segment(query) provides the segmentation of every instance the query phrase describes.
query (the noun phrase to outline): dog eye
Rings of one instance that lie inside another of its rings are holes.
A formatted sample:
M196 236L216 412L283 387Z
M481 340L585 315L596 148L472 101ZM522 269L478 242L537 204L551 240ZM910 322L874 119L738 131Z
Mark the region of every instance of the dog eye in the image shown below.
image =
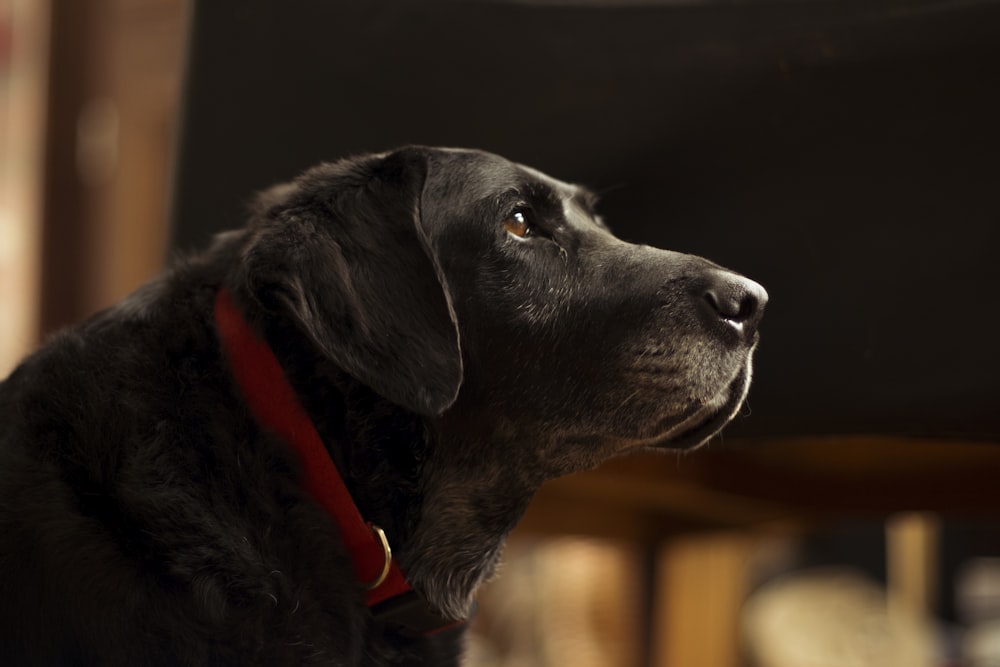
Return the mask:
M534 227L531 222L530 213L526 210L520 209L515 211L505 219L503 225L507 232L519 238L526 238L533 235L535 231Z

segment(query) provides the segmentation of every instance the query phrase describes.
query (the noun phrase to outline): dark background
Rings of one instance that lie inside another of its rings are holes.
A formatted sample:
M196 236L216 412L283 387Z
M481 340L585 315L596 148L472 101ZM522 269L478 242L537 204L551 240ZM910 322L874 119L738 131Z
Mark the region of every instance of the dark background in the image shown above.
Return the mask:
M243 205L254 191L286 179L318 161L412 142L485 148L604 193L602 211L614 230L625 239L703 255L764 283L771 295L749 403L753 418L740 419L726 432L735 435L887 434L1000 438L999 263L995 257L1000 225L1000 5L995 2L728 2L609 4L467 2L330 3L309 1L214 0L195 4L173 209L174 246L199 248L213 231L241 225Z

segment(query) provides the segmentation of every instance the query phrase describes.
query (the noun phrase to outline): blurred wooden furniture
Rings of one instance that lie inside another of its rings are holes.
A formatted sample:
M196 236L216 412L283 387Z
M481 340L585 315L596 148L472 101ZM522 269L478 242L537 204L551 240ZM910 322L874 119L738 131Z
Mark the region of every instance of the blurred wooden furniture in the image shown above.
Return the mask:
M910 510L992 515L1000 513L1000 445L994 443L873 436L831 437L744 440L716 443L694 453L678 455L670 452L638 455L610 461L598 469L552 481L541 490L523 522L525 529L575 530L574 520L584 532L656 540L680 531L759 525L775 521L816 520L834 514L856 513L883 515Z
M662 667L730 667L738 662L737 616L747 588L746 564L755 544L754 534L786 533L844 516L882 517L888 520L890 599L907 613L927 614L931 608L937 547L934 515L941 513L996 519L1000 516L1000 444L890 437L825 437L821 438L729 441L689 454L646 454L610 461L598 469L552 481L542 488L516 531L521 534L581 534L623 539L647 545L654 561L647 664Z
M40 266L42 152L46 111L46 95L48 51L48 0L11 0L0 5L0 309L0 378L4 377L37 340Z
M78 2L51 2L48 92L42 205L40 330L44 335L114 303L160 271L167 253L169 195L186 29L188 0L86 0Z

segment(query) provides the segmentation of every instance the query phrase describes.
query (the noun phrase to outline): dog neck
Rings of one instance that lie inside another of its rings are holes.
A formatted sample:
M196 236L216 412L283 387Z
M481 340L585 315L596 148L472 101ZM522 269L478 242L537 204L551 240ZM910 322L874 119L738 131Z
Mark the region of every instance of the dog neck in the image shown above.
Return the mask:
M277 435L295 450L301 462L302 484L308 493L332 518L351 557L356 577L366 590L366 601L376 619L413 635L431 635L463 623L464 617L446 618L414 592L393 555L384 531L363 518L318 432L297 397L269 346L255 335L235 305L228 291L221 288L216 297L214 315L224 353L237 384L256 420L266 429Z
M498 566L507 536L523 514L533 494L531 490L518 491L519 486L499 478L488 479L475 475L452 474L451 469L435 467L427 484L428 492L423 500L419 526L401 555L406 564L411 583L448 616L466 617L472 609L478 588L492 577Z

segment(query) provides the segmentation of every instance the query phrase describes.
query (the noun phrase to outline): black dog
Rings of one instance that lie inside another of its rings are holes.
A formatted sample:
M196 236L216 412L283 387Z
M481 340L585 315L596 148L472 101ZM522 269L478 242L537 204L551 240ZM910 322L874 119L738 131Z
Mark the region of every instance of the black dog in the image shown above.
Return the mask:
M457 664L462 628L478 587L493 572L506 537L541 482L629 451L652 447L693 448L711 438L738 411L750 381L750 360L767 294L759 285L694 256L627 244L615 238L595 214L592 194L489 153L416 147L322 165L263 195L246 229L221 235L207 253L183 264L117 306L58 336L21 365L0 387L0 662L21 665L340 665Z

